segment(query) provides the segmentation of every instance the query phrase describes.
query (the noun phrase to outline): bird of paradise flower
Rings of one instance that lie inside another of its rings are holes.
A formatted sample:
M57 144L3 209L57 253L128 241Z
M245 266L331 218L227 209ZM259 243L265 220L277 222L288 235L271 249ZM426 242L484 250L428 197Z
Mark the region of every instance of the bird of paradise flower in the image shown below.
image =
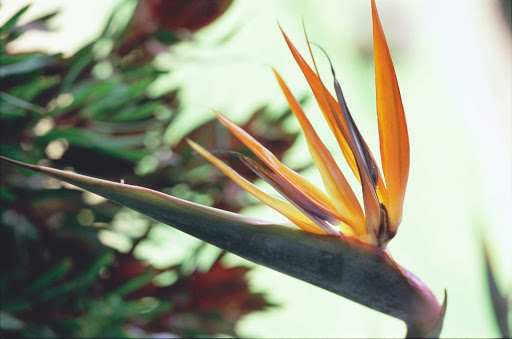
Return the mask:
M283 215L303 230L314 233L353 237L364 243L384 247L396 233L402 217L402 211L409 170L409 144L406 120L393 64L374 1L372 1L377 109L381 156L384 176L380 172L372 154L357 127L348 108L340 85L332 68L336 98L332 96L321 79L308 41L315 71L309 66L282 29L282 33L292 54L307 80L316 100L350 167L362 186L364 213L351 187L332 156L310 123L301 106L277 71L273 71L291 109L298 120L304 133L312 159L321 175L327 194L322 191L278 160L272 153L242 129L218 112L214 112L223 124L259 158L261 163L241 154L236 154L242 162L279 192L287 201L276 198L264 192L241 176L212 154L189 139L191 147L211 162L221 171L254 196Z
M49 175L95 193L247 259L300 279L402 320L407 324L407 337L439 336L442 327L447 304L439 305L435 296L420 280L392 259L385 247L394 236L400 224L409 168L409 145L406 121L393 65L374 0L371 0L372 7L378 123L383 175L379 170L372 154L354 122L333 69L335 98L323 83L313 57L314 71L305 61L283 31L286 42L309 84L320 108L342 151L343 155L362 187L363 208L328 150L317 135L302 109L279 74L274 70L279 85L304 132L312 158L322 177L327 194L287 167L246 132L219 113L215 113L231 132L256 154L260 162L240 154L236 154L244 163L285 197L286 201L267 194L242 177L213 154L192 141L189 145L250 193L282 214L306 233L196 204L145 188L128 184L108 181L42 166L35 166L0 156L0 159L24 168Z

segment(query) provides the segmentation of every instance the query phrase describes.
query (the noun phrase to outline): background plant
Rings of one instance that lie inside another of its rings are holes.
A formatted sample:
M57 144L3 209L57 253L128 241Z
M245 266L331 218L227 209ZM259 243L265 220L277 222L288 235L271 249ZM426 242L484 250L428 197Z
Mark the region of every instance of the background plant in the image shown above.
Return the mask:
M157 268L133 255L137 245L146 242L153 222L146 220L125 226L127 212L117 205L79 190L69 190L57 182L28 172L19 173L2 165L1 186L2 249L1 300L1 332L16 336L78 336L83 337L141 335L163 332L184 336L226 334L236 336L236 325L243 315L273 306L264 295L250 291L246 275L252 268L245 266L228 267L221 260L224 254L220 253L209 267L198 267L197 260L202 247L193 250L186 262L168 267ZM108 179L142 183L146 186L194 201L234 211L251 202L239 199L241 189L202 162L180 141L172 147L162 139L166 130L180 113L178 89L155 96L147 90L162 72L153 63L154 57L181 38L170 29L198 29L214 19L229 6L229 1L221 4L214 16L206 15L191 23L176 17L166 17L166 24L141 2L130 21L124 23L113 14L100 36L69 57L41 52L15 54L9 53L9 44L31 30L46 30L48 21L56 12L23 25L18 23L28 6L19 11L1 27L1 144L2 154L24 161L71 168L76 171ZM290 111L276 112L264 107L251 113L245 125L281 157L294 142L297 134L286 132L281 123L290 115ZM250 152L217 128L215 122L209 121L188 132L186 136L205 141L211 148L228 143L244 154ZM204 6L200 1L187 9L187 3L175 3L187 10L197 10ZM109 240L114 234L125 239L121 246ZM261 129L270 123L273 128Z

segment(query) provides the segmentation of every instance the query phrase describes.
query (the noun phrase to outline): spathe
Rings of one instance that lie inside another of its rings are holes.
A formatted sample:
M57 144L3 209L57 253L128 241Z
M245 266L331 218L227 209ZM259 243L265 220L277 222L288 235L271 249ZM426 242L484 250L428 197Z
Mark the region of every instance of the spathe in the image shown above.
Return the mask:
M438 337L441 331L446 307L446 293L444 305L439 305L434 295L419 279L396 263L384 249L344 238L319 235L243 217L239 215L196 204L142 187L114 182L42 166L30 165L0 156L2 160L27 169L45 174L74 185L132 209L202 240L254 262L307 282L332 292L378 311L403 320L407 324L407 337Z

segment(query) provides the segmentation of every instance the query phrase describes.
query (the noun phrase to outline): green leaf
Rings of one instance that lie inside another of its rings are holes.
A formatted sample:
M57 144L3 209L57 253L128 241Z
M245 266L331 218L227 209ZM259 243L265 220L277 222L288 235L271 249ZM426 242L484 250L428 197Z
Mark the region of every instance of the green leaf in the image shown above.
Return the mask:
M244 258L312 284L371 308L407 322L408 336L438 336L441 330L446 306L446 292L444 305L439 305L434 295L419 279L395 262L386 251L381 248L365 244L346 238L313 234L280 225L271 224L182 200L147 188L113 182L41 166L33 166L2 157L0 158L19 166L57 178L104 197L178 229L184 232Z
M133 162L139 161L149 154L145 151L144 150L130 149L124 149L108 148L104 147L102 148L97 148L97 150L108 155Z
M61 128L56 128L52 130L46 134L37 138L37 142L47 143L53 140L60 138L66 139L70 144L89 148L97 143L98 136L90 131L82 129L70 127L63 127Z
M72 263L70 259L64 259L55 266L49 270L35 281L35 282L28 287L25 293L31 294L45 288L57 280L63 277L68 273L72 266Z
M45 109L36 105L32 104L31 103L18 98L8 94L2 91L0 91L0 98L2 101L2 106L4 106L6 102L7 103L13 106L21 108L25 110L32 111L40 114L44 114L45 113ZM2 112L6 112L6 110L2 109ZM11 114L11 118L13 114L13 112L12 111ZM13 115L16 116L16 114ZM24 114L21 115L24 116Z
M139 289L147 284L154 278L155 274L152 272L148 272L144 274L142 274L130 280L117 289L110 293L112 294L116 294L122 296L123 296Z
M158 107L161 106L161 103L157 101L151 101L141 105L128 107L121 110L110 118L107 120L114 122L134 121L147 118L152 116L155 112Z
M142 97L153 80L151 79L144 79L130 85L123 84L116 87L106 94L105 92L103 97L99 98L89 105L84 111L87 118L101 120L107 120L112 116L114 111L119 109L131 102Z
M35 98L42 92L55 86L61 82L60 76L54 76L48 77L44 76L33 80L18 86L11 90L9 93L11 95L30 102Z
M500 291L496 278L495 270L491 263L488 246L486 244L483 240L483 249L485 262L485 266L487 278L488 289L493 308L495 319L501 334L503 338L510 338L509 316L510 310L509 301L510 297Z
M36 54L30 58L20 62L12 64L6 65L0 67L0 78L5 78L11 76L28 73L34 71L40 71L44 67L53 62L55 56L51 55L41 54Z
M38 53L31 53L29 54L9 55L5 54L1 56L1 64L5 66L6 65L12 64L28 60Z
M4 106L7 106L3 103L0 103L0 109L2 120L12 119L16 119L21 118L26 116L26 112L20 109L9 110Z
M17 12L9 19L8 19L6 23L0 27L0 36L3 35L7 34L15 27L17 22L22 15L27 11L30 6L31 5L26 5Z
M71 127L56 128L44 135L37 138L37 143L46 144L53 140L61 138L68 140L69 144L95 150L109 155L115 157L132 161L138 161L148 155L147 151L140 149L132 149L143 144L145 136L144 134L138 135L119 137L114 137L100 133L96 133L86 129L75 128Z
M84 71L86 67L94 61L92 54L89 50L88 53L77 54L79 57L75 57L74 61L70 67L70 69L67 74L62 83L61 92L68 92L82 71Z
M101 96L107 94L118 86L118 81L109 81L100 82L92 81L85 81L74 87L71 93L73 100L71 104L67 106L63 107L58 106L48 114L55 117L68 112L82 105L86 104L87 100L92 101Z
M83 293L95 280L101 268L108 265L113 262L114 258L113 254L107 252L106 254L99 256L95 262L90 266L86 272L79 277L71 281L46 290L36 297L37 300L43 302L64 296L68 296L73 293Z
M167 30L159 30L153 34L153 37L160 42L164 44L173 44L179 41L178 37L176 36L175 32Z
M3 186L1 187L0 188L0 199L11 202L15 200L16 199L16 195L10 190L7 188Z

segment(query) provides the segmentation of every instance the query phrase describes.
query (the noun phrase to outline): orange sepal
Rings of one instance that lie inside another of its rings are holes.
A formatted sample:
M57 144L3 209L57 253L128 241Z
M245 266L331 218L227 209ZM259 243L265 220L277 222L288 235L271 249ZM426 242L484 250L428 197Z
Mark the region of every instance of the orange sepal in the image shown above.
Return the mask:
M341 119L342 115L341 109L337 101L322 83L319 77L308 64L298 51L286 34L283 29L279 26L285 40L293 56L304 75L327 122L339 145L343 155L358 181L360 181L360 177L358 171L355 159L346 137L348 131L345 122ZM381 175L379 172L379 177L377 185L377 192L381 201L385 204L387 203L387 190Z
M297 226L306 231L319 234L326 234L321 229L302 213L289 203L280 199L273 197L262 191L253 184L244 178L231 168L195 142L187 140L188 144L196 151L214 165L227 176L244 189L265 204L278 212L284 216Z
M335 137L346 160L356 177L359 177L355 160L348 144L344 136L344 129L346 132L346 127L341 120L339 124L336 120L336 116L341 116L341 112L338 112L339 108L336 100L325 87L321 82L319 77L311 68L298 51L281 27L279 27L292 54L298 65L302 71L312 90L316 100L327 122ZM328 99L330 102L326 100L324 93L327 93Z
M299 174L289 168L283 164L267 149L241 128L235 124L218 112L214 110L215 113L221 122L243 143L254 152L256 156L268 166L288 184L304 194L307 198L319 208L336 219L341 221L341 216L337 211L329 197Z
M372 11L374 43L377 108L381 156L388 197L386 206L389 218L389 227L392 234L396 233L397 229L402 217L402 211L408 177L410 156L409 151L409 141L405 115L393 64L374 0L372 0Z
M292 111L298 120L305 135L312 158L322 177L324 184L329 195L341 216L343 222L353 227L358 234L363 234L366 232L365 227L365 219L360 205L350 186L329 151L322 142L307 118L300 104L295 98L284 81L275 69L272 69Z

